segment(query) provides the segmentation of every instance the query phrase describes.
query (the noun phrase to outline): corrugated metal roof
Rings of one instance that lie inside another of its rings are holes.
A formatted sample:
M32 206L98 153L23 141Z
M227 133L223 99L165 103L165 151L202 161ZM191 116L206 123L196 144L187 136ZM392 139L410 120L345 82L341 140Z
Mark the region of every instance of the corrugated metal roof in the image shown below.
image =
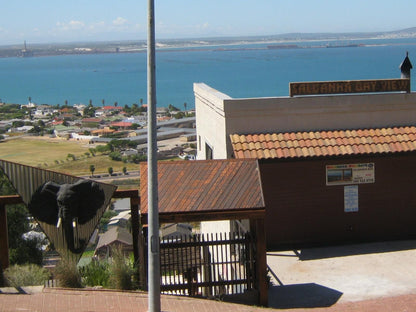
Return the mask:
M170 213L189 213L194 212L257 209L264 209L264 203L257 160L237 160L176 161L168 162L158 162L159 209L159 214ZM141 197L141 214L147 214L148 210L147 201L147 163L141 163L140 169L141 175L140 191Z
M292 158L326 156L355 155L366 154L393 153L397 152L416 151L416 126L369 129L297 132L253 134L242 135L236 134L230 135L231 142L234 152L235 158L240 159L255 158L259 159L276 158Z

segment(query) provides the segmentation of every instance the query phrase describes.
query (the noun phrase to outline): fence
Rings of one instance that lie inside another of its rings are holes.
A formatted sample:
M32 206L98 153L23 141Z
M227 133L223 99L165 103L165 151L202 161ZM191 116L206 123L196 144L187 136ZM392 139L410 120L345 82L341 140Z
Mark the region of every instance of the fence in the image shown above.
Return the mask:
M160 243L161 293L206 297L211 298L225 295L242 293L247 290L254 289L256 284L255 242L254 238L249 234L232 233L226 234L200 234L189 236L180 236L163 240Z

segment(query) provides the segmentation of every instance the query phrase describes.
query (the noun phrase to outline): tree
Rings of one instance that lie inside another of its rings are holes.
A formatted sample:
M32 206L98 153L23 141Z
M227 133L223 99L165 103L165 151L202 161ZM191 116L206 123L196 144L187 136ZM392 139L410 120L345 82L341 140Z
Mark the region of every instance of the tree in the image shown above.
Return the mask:
M37 239L24 239L23 234L28 232L30 229L28 216L28 212L25 206L21 204L17 205L7 205L7 219L8 229L9 255L11 264L20 264L29 263L42 264L42 251L38 248L39 242ZM0 195L11 195L16 193L9 181L2 171L0 169Z
M13 121L12 123L12 127L15 128L22 127L24 126L24 122L21 120L17 120L19 121Z
M113 217L117 215L117 213L113 210L110 209L110 210L105 211L103 215L100 220L99 227L98 225L99 231L101 233L106 231L107 230L107 226L109 222L109 220Z
M170 103L168 107L169 111L176 111L174 112L179 111L180 111L180 109L171 104Z
M122 169L123 174L126 175L127 173L127 169L128 168L124 167Z
M28 217L29 215L25 205L7 205L7 212L8 235L9 241L9 256L11 264L21 264L32 263L40 265L42 264L42 251L39 246L41 242L36 238L24 238L24 234L30 231L29 221Z
M90 165L90 168L89 169L91 173L91 178L93 175L95 170L95 166L94 165Z
M173 116L177 119L181 119L185 117L185 114L183 112L179 112L177 113Z
M187 108L187 104L188 103L184 102L184 109L186 112Z
M111 167L109 167L108 170L109 175L112 176L113 174L113 168Z
M84 109L83 114L86 117L91 117L95 116L95 109L92 105L90 101L90 104Z
M109 153L109 157L114 161L120 161L122 160L121 153L116 151Z
M105 104L105 100L103 98L102 100L102 106L106 105Z
M43 120L39 120L37 123L38 126L42 128L46 127L45 126L45 124Z

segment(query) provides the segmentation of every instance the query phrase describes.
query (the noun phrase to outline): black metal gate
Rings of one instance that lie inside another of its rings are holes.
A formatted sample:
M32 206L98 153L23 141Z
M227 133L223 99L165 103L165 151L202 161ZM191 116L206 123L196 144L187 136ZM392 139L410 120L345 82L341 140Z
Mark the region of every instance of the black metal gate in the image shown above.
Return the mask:
M182 236L166 239L160 242L161 293L205 297L209 298L218 297L225 295L242 293L248 290L254 289L256 284L255 240L249 233L244 234L236 233L199 234L190 236Z

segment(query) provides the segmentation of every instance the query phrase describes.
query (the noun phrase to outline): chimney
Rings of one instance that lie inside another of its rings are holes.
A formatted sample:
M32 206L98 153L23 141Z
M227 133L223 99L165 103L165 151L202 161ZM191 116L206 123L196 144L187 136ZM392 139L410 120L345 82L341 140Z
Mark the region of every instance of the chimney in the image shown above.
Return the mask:
M406 52L406 56L402 63L401 63L399 67L401 71L401 78L404 79L410 79L410 74L412 67L412 65L408 56L408 52Z

